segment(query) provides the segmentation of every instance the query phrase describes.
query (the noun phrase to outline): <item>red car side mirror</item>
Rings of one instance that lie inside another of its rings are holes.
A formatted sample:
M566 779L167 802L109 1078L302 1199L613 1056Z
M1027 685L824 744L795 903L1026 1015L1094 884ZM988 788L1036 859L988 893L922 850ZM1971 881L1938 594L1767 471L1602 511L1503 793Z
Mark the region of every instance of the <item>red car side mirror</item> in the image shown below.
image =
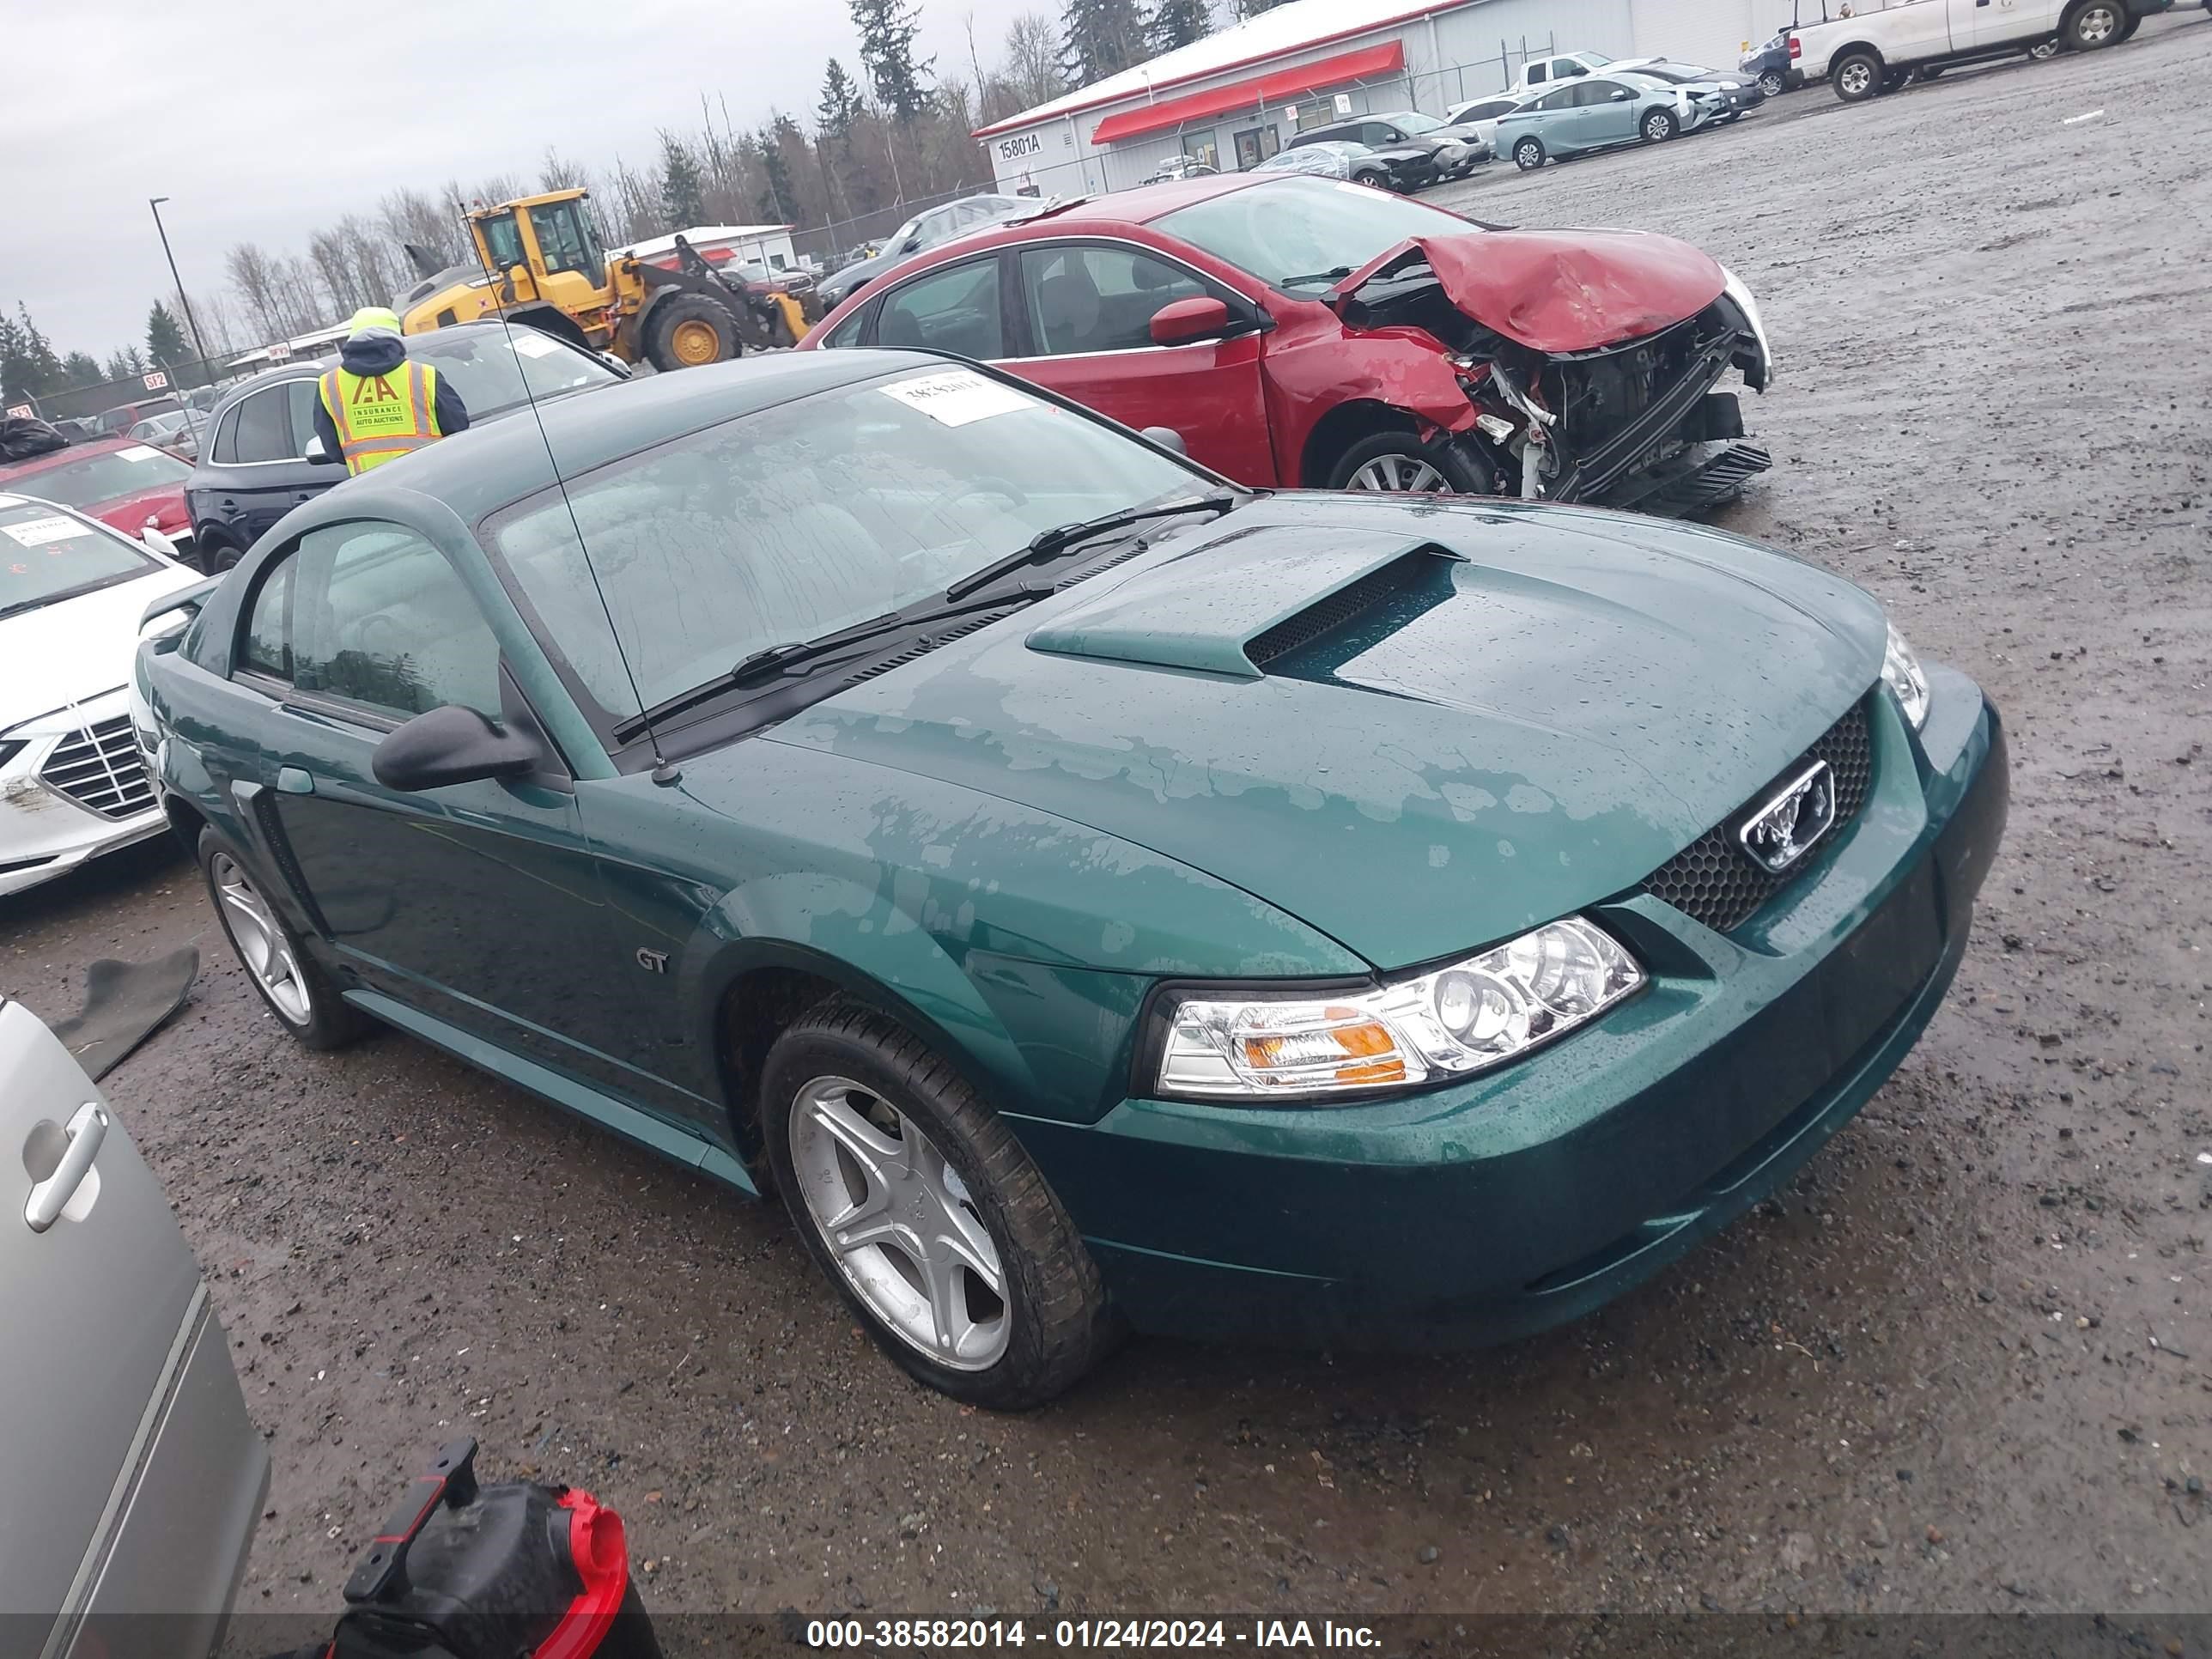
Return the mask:
M1194 296L1170 302L1155 313L1150 322L1150 333L1154 343L1163 346L1173 346L1222 336L1231 328L1231 313L1224 301L1210 296Z

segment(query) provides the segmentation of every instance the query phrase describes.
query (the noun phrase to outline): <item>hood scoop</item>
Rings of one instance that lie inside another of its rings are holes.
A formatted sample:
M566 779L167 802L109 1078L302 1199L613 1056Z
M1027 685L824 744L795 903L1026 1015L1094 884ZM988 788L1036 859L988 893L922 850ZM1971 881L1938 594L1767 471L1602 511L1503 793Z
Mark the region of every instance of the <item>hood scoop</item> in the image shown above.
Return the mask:
M1428 542L1368 527L1273 524L1213 538L1170 561L1141 568L1105 590L1088 594L1027 635L1029 649L1058 654L1251 679L1261 678L1268 663L1286 656L1418 583L1442 561L1464 562L1462 556Z

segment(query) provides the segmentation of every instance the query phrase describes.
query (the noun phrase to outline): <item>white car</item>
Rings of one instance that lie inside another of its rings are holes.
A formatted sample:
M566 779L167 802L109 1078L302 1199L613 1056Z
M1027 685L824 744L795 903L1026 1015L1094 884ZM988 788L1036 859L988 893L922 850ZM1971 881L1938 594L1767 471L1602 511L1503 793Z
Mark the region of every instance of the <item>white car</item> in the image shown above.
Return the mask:
M239 1583L270 1479L270 1457L244 1403L225 1334L176 1217L115 1109L61 1042L27 1008L0 994L0 1395L11 1419L0 1452L0 1653L72 1659L199 1659L214 1650Z
M21 495L0 494L0 896L52 878L105 852L164 831L166 825L135 733L128 687L143 614L153 601L201 582L198 573L73 509Z
M1498 119L1519 108L1535 94L1531 90L1505 92L1452 106L1447 110L1444 119L1452 127L1471 133L1496 153L1496 131Z

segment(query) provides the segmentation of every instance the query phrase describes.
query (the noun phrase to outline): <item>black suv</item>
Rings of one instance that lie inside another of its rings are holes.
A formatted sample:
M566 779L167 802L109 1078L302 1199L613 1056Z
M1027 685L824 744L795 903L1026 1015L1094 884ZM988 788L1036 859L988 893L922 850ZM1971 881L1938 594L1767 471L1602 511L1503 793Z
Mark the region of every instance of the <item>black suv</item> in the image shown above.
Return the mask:
M1370 114L1299 131L1290 142L1291 149L1321 142L1347 142L1364 144L1394 161L1393 176L1418 179L1417 188L1442 179L1464 177L1491 159L1491 146L1474 133L1453 128L1437 118L1411 110Z
M204 427L199 456L185 487L197 563L210 575L229 568L283 514L346 478L341 457L310 453L319 377L337 361L328 357L291 362L241 381L217 404ZM407 353L448 378L467 406L473 424L521 410L532 397L542 400L595 388L627 378L628 369L537 329L501 325L472 322L406 337Z

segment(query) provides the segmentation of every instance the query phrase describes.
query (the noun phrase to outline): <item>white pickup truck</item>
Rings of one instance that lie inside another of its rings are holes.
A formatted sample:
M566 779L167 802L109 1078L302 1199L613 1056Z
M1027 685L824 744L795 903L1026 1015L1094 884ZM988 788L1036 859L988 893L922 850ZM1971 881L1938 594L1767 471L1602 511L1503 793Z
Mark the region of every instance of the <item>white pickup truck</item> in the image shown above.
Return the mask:
M1794 25L1788 36L1791 67L1808 82L1827 78L1842 100L1856 102L1901 86L1911 77L1932 78L1950 66L2030 52L2048 43L2087 52L2128 40L2143 16L2168 9L2173 0L1904 0L1882 7L1854 8L1845 0L1832 18Z

